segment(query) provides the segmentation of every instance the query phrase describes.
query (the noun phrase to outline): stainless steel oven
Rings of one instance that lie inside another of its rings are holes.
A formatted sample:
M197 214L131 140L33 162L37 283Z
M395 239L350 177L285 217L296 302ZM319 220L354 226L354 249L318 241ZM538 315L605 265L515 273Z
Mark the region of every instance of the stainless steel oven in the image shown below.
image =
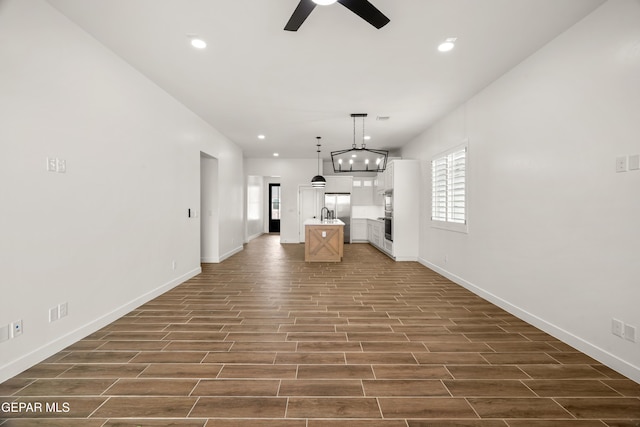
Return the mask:
M393 242L392 225L393 220L392 216L385 216L384 220L385 228L385 239Z
M385 216L384 220L385 226L385 239L393 242L393 191L388 191L384 193L385 211Z

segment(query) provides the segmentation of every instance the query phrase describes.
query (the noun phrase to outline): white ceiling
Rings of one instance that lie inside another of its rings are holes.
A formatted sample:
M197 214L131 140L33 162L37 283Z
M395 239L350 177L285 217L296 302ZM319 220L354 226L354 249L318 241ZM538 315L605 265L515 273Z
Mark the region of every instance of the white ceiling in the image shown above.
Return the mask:
M436 120L462 103L599 6L605 0L371 0L392 22L378 31L340 4L317 7L297 33L282 30L299 1L294 0L49 0L52 5L242 148L246 157L271 157L277 151L281 158L315 158L316 136L322 136L322 157L328 157L329 151L350 147L353 141L353 122L349 113L368 113L365 131L373 137L366 145L371 148L397 149L425 130ZM457 47L446 55L437 51L436 46L447 37L457 37ZM208 42L207 50L196 50L188 44L192 33ZM362 121L357 119L358 143L361 137ZM378 115L391 117L388 121L376 121ZM266 139L258 141L257 134L266 134Z

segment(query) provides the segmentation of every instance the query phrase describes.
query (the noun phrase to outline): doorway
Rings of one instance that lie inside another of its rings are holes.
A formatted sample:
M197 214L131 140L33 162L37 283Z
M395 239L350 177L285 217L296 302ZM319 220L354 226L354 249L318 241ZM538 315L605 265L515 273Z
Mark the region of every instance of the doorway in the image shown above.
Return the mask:
M218 198L218 159L215 158L201 151L200 156L200 259L202 263L216 263L220 262L219 255L219 237Z
M281 204L281 198L280 183L273 183L269 185L269 224L268 229L269 233L280 233Z
M321 190L308 186L299 186L299 193L298 197L299 203L299 243L305 243L305 228L304 223L306 219L316 218L322 205L321 200L321 195L324 194Z

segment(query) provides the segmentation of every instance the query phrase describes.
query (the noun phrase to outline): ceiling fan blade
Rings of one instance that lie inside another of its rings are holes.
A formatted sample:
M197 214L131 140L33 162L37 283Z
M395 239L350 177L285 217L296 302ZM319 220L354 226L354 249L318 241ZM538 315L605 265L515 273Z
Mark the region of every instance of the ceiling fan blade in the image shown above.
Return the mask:
M313 10L317 4L311 0L301 0L284 28L284 30L289 31L297 31Z
M367 0L336 0L340 3L369 23L378 29L381 28L391 21L388 18Z

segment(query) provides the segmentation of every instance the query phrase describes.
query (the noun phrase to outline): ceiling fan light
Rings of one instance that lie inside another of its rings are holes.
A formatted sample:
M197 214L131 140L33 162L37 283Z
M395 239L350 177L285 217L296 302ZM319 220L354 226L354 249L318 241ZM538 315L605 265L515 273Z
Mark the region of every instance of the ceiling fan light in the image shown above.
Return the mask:
M311 0L316 4L325 6L326 5L330 5L336 2L338 0Z

